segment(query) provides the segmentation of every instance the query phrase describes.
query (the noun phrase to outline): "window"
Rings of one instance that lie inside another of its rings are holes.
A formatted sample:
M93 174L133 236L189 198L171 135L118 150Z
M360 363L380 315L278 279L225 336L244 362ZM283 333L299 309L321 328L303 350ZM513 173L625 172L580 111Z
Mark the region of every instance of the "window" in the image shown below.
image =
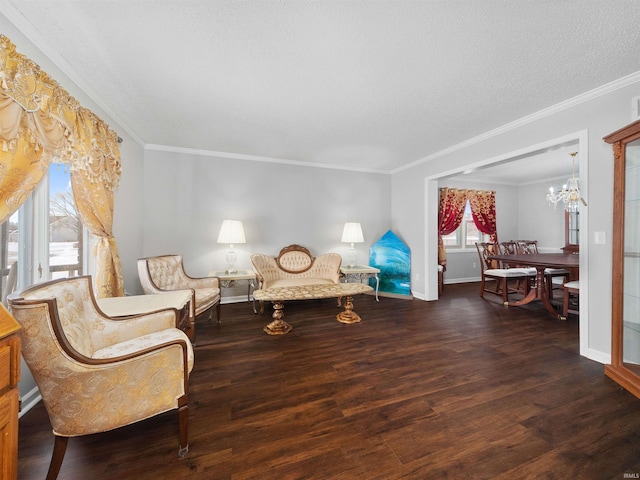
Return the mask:
M467 201L463 217L462 222L459 228L450 234L442 236L442 241L447 249L457 249L474 248L476 242L488 242L490 236L479 231L472 218L470 203Z
M82 247L89 243L89 235L82 225L74 205L70 181L70 173L67 166L60 164L51 164L47 179L39 184L34 193L7 221L0 225L0 294L3 298L15 288L22 288L30 284L57 278L81 275L87 272L87 249ZM17 285L10 284L10 267L17 262Z
M70 182L70 174L66 166L58 164L51 164L49 171L49 203L48 207L49 235L48 247L49 269L51 279L68 277L82 274L83 269L82 255L83 231L79 216L75 208Z
M16 288L17 282L17 271L12 272L12 268L17 269L18 253L18 240L17 236L18 228L18 215L14 214L9 220L0 225L0 295L3 299Z

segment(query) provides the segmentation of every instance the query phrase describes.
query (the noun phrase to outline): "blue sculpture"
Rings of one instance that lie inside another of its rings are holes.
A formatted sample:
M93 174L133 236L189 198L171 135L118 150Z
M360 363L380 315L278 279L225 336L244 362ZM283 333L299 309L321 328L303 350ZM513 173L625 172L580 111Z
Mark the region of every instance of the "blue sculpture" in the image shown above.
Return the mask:
M410 280L411 276L411 255L409 247L389 229L370 249L370 265L380 269L379 277L380 281L379 292L402 296L411 296Z

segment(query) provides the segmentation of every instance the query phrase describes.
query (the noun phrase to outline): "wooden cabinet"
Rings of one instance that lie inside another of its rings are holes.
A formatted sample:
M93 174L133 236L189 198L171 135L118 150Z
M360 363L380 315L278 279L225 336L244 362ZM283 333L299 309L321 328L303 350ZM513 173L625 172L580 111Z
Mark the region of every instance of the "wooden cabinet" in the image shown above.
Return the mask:
M0 479L17 479L18 437L18 417L19 399L18 388L20 361L20 340L18 334L20 326L4 307L0 303L0 449L1 453L0 464Z
M612 280L612 341L611 364L605 366L605 374L611 378L640 399L640 121L637 121L605 137L605 141L613 145L614 163L614 201L613 210L612 261L613 265Z

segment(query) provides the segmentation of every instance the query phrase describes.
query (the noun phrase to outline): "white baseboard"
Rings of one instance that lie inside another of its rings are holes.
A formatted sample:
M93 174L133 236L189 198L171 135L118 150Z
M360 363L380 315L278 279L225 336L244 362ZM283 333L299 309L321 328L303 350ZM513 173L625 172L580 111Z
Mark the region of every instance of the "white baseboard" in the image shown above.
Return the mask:
M411 292L413 297L416 299L423 300L424 302L425 298L425 295L421 293L416 293L416 292L412 290Z
M447 280L445 276L444 285L450 284L465 283L479 282L481 281L481 277L477 277L459 278Z
M237 303L246 302L251 303L247 301L247 296L245 295L240 295L238 296L233 296L225 297L223 296L221 300L221 304L226 304Z
M19 413L19 418L25 414L39 402L42 398L39 391L35 386L21 398L21 409Z
M597 362L603 364L603 365L611 363L611 354L603 352L589 348L587 348L585 352L581 351L580 354L585 357Z

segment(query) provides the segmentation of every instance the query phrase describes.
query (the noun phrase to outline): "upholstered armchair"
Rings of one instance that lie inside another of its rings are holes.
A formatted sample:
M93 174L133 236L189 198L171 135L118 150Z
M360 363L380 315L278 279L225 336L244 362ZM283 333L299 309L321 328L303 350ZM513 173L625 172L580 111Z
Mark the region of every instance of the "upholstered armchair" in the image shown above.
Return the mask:
M218 324L220 320L220 304L221 296L219 279L215 277L205 277L195 278L187 275L184 269L182 255L165 255L138 259L138 274L144 293L151 294L176 290L191 290L193 294L190 313L193 319L209 309L209 317L211 320L214 306L216 307L216 313Z
M178 312L173 309L114 320L104 315L97 307L90 275L56 280L36 285L9 296L8 301L14 317L21 325L22 353L38 387L51 422L55 439L54 448L47 479L55 479L61 467L69 437L100 433L137 422L177 408L179 421L179 456L184 456L188 450L188 378L193 366L194 358L191 343L184 333L175 327Z

